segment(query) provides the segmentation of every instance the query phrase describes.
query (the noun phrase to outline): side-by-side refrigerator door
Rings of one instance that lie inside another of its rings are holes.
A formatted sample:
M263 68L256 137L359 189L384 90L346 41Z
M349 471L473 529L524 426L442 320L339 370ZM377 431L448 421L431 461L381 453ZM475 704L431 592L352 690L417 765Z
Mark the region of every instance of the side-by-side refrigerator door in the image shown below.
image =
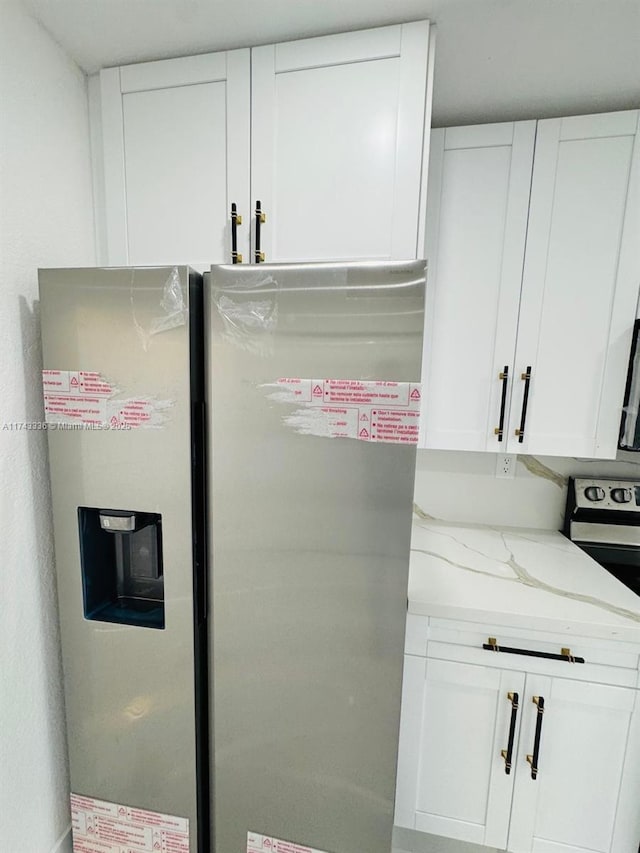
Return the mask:
M389 853L391 847L415 459L420 401L420 373L424 319L425 263L401 263L337 265L262 265L252 268L216 267L205 281L211 449L209 470L212 613L212 785L215 795L213 822L215 853L253 853L267 849L327 851L331 853Z
M197 766L205 727L198 713L198 636L205 614L198 606L198 564L203 544L191 503L198 472L192 467L192 444L198 441L197 410L203 405L201 371L193 371L202 293L202 279L185 267L136 269L61 269L40 271L44 404L48 435L55 548L71 785L74 850L164 850L205 853L199 846Z

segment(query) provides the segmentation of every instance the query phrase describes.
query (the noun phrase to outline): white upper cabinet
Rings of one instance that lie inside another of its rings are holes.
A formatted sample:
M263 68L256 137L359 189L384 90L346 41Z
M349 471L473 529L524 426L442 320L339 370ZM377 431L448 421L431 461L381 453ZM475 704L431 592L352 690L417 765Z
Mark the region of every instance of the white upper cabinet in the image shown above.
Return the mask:
M248 254L249 190L250 50L236 51L112 68L100 73L100 87L105 207L105 261L110 264L150 265L189 263L202 266L230 260L230 205L234 201L247 226L238 228L239 251Z
M422 181L422 164L428 70L429 23L420 22L256 48L252 51L252 202L260 200L267 219L261 231L261 247L268 261L287 261L414 258L423 245L418 243Z
M422 415L422 443L425 447L464 450L499 450L500 444L494 430L499 427L503 388L513 370L536 123L531 121L434 130L431 137L426 252L429 261L423 377L425 406ZM505 441L509 398L505 397L502 422Z
M189 263L201 267L231 261L231 206L234 202L243 222L237 226L237 249L245 263L256 261L256 202L260 200L264 214L260 250L266 261L414 258L422 253L426 178L422 171L423 153L428 152L432 66L429 23L421 22L260 47L102 70L99 88L92 86L93 140L101 150L94 151L97 197L104 193L104 222L97 202L102 261L111 264Z
M509 435L510 451L612 459L616 452L632 328L640 278L640 144L638 140L638 111L539 121L537 134L516 357L516 374ZM526 381L519 379L532 367L523 441L514 435L521 424Z
M531 122L447 129L433 132L427 234L429 277L423 380L425 385L421 446L433 448L604 458L615 458L631 334L640 277L637 236L640 231L640 152L637 111Z

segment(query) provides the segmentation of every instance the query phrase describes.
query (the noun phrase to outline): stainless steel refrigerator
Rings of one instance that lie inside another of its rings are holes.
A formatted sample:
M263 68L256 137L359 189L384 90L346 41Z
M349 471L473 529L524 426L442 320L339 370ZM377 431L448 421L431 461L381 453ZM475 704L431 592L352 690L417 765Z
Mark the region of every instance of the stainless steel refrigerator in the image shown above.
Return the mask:
M174 853L293 853L309 849L332 853L390 853L415 455L418 425L424 298L424 262L235 266L215 267L204 279L186 268L48 270L40 272L45 406L48 427L74 828L77 851L170 851Z

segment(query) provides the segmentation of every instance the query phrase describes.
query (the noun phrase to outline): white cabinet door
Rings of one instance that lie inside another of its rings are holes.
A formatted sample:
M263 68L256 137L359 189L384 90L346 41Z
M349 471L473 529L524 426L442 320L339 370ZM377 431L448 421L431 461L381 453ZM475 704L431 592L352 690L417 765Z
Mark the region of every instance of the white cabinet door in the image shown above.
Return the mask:
M637 690L576 682L566 679L527 675L508 849L515 853L636 853L640 839L640 821L638 808L638 735L633 733L632 718L637 699ZM540 716L541 728L537 777L534 781L526 756L533 755L538 708L532 701L533 696L544 697L544 713ZM619 809L619 803L630 795L636 807ZM627 751L631 742L633 751Z
M187 263L204 268L213 262L231 262L230 208L235 201L244 223L238 229L238 249L248 261L249 235L250 54L249 49L107 69L100 74L100 88L106 219L106 263L142 265Z
M424 384L421 446L429 448L498 451L505 448L514 361L536 121L433 130L431 140L426 252L429 263L424 354L422 380ZM506 390L502 436L495 432L500 423L503 382Z
M511 693L522 695L524 676L521 672L507 672L480 666L407 656L405 666L396 812L395 820L398 825L424 832L503 849L507 841L514 772L507 774L501 751L508 747L512 707ZM519 714L515 718L513 754L515 760L518 740Z
M640 273L637 247L640 230L640 145L637 140L638 111L538 121L516 359L516 373L509 434L510 452L605 458L615 458L630 341ZM520 427L527 383L529 390L523 441L514 434ZM523 379L531 368L530 383Z
M428 92L429 22L419 22L254 48L252 54L252 203L259 200L267 217L261 232L261 247L268 261L285 261L415 258L422 247L418 240L426 98Z

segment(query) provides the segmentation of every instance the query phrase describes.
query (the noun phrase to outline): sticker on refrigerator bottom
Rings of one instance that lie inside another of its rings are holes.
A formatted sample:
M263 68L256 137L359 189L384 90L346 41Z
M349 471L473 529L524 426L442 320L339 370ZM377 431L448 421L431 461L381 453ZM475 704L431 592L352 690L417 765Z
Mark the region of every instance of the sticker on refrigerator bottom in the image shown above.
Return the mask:
M247 837L247 849L246 853L326 853L326 851L322 851L303 845L286 841L269 836L265 836L258 833L248 832Z
M71 793L73 853L189 853L189 822L187 818L178 817Z
M334 438L350 438L371 442L414 445L418 444L421 400L421 383L367 380L281 378L263 387L272 401L297 405L298 409L283 416L283 422L300 434Z

